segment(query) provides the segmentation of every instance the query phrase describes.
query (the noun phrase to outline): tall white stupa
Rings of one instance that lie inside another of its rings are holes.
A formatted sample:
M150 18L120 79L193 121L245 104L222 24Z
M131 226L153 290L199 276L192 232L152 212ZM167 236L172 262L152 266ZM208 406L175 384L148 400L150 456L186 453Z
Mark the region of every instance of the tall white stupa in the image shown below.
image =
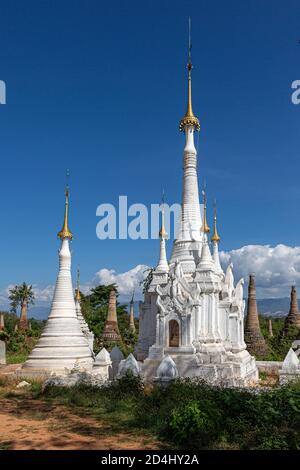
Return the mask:
M68 225L69 191L67 187L66 191L65 208L63 228L57 235L61 240L61 246L59 252L59 269L50 313L45 327L37 344L30 354L19 373L24 376L29 375L47 375L53 373L66 374L75 368L78 369L91 370L93 365L93 356L86 337L83 332L77 315L73 291L71 273L71 255L69 244L73 237Z
M135 353L138 360L142 361L142 372L146 380L159 380L162 372L166 375L168 367L171 363L170 376L174 376L174 370L179 377L197 377L210 383L228 386L245 386L257 382L258 372L254 358L248 353L244 339L244 321L243 278L235 284L231 263L224 274L220 264L218 247L220 240L217 230L216 210L214 216L214 230L212 240L213 250L211 254L209 237L210 229L207 222L207 207L205 190L203 201L204 208L203 221L200 211L197 170L197 154L194 142L194 133L200 129L199 121L192 110L192 65L189 47L188 76L188 102L187 111L180 123L180 129L185 135L185 145L183 155L183 181L181 217L177 237L174 241L171 258L167 263L165 244L165 230L163 224L160 234L160 253L159 262L152 274L152 279L140 307L139 338Z

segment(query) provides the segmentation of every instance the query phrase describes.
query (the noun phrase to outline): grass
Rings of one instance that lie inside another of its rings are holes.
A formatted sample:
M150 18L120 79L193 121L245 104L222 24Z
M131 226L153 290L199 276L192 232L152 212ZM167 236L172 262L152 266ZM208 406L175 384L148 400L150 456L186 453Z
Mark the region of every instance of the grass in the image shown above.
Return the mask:
M128 377L101 389L84 386L68 388L50 387L36 397L67 406L79 415L92 417L107 425L107 434L112 435L121 432L140 434L158 439L168 448L218 449L300 449L300 382L284 387L276 387L267 391L257 391L242 389L225 389L209 386L203 383L189 380L178 380L165 389L156 386L144 389L138 379ZM75 431L89 435L89 426L84 425Z
M8 351L6 357L7 364L17 364L25 362L28 356L28 352L12 352Z
M42 388L41 383L33 382L30 390L24 390L18 395L14 396L14 400L19 400L21 406L34 407L32 400L40 400L41 410L62 405L68 408L73 416L91 418L99 422L99 427L86 419L71 423L71 430L81 435L98 436L102 434L113 436L120 433L158 440L165 448L188 449L234 449L251 450L264 449L268 450L279 449L300 450L300 382L281 387L274 387L267 390L252 389L233 389L213 387L204 383L187 379L176 381L167 387L152 386L145 388L138 378L129 376L101 388L80 385L71 388L55 387ZM65 420L63 413L69 413L65 410L59 418L63 428ZM42 419L42 415L38 414L32 418ZM60 421L54 425L60 426Z

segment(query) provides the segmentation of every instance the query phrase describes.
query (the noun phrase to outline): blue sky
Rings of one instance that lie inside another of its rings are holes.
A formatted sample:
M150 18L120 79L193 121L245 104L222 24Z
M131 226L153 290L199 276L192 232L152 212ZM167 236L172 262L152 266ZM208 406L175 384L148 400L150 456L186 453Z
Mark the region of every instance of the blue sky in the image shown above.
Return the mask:
M126 271L139 264L154 265L158 254L158 241L128 240L99 241L96 237L96 207L103 202L117 203L119 195L127 194L129 203L141 202L147 205L159 201L163 187L169 202L180 202L181 192L183 136L178 132L178 125L186 107L186 75L187 17L192 16L193 94L194 110L201 122L199 146L199 184L206 179L208 198L218 200L221 248L226 251L250 244L284 244L292 247L299 244L300 161L299 142L300 107L291 103L291 82L300 78L300 6L298 1L179 1L48 1L1 1L0 78L7 84L7 105L0 105L0 135L1 173L0 288L23 281L43 285L53 283L56 275L58 242L55 235L61 227L64 201L65 169L70 168L71 201L70 224L74 233L73 266L80 262L83 282L88 282L100 268Z

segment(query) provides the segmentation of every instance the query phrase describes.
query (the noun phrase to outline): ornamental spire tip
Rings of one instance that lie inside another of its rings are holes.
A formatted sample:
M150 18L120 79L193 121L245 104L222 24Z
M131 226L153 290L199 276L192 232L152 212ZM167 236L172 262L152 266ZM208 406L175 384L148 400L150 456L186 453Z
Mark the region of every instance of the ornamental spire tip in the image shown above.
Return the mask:
M73 235L69 228L68 223L68 216L69 196L69 189L68 184L67 182L65 193L65 204L64 221L63 226L61 230L58 234L58 236L62 241L65 237L66 238L72 241Z
M191 41L191 18L189 18L189 35L188 58L188 62L187 66L188 72L188 99L187 110L185 116L181 119L180 124L180 131L185 130L186 126L192 126L195 130L200 130L200 124L198 118L194 114L192 108L192 69L193 67L191 57L191 50L192 46Z

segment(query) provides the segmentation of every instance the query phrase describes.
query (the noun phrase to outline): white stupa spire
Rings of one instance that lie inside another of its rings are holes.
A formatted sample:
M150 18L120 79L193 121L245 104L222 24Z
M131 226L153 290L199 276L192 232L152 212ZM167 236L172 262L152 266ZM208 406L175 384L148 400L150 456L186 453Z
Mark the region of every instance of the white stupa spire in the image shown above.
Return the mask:
M221 273L219 274L223 273L223 271L220 263L218 246L220 241L220 238L217 229L217 220L216 209L216 205L215 203L214 212L214 232L212 237L213 251L213 255L212 255L215 266L216 272Z
M22 373L27 374L42 374L54 372L61 373L65 373L71 370L76 366L88 370L92 368L93 360L92 353L87 340L82 332L76 312L71 275L71 253L69 247L69 241L72 240L73 236L68 226L68 216L69 192L67 187L66 195L64 221L63 228L58 234L61 241L61 247L59 251L59 270L55 287L51 310L47 322L42 334L37 344L22 367Z
M158 264L156 268L156 271L161 273L165 273L169 272L169 267L166 254L166 249L165 240L167 239L168 235L165 228L164 219L164 198L163 196L162 207L162 223L161 228L159 232L160 242L160 253L159 260Z
M204 213L203 224L201 230L203 234L203 240L201 252L200 261L197 267L198 270L203 271L210 270L214 270L214 264L210 251L208 241L208 235L210 231L210 229L207 223L207 214L206 197L206 193L204 189L203 193Z
M198 119L194 114L192 108L192 76L191 45L189 40L189 53L187 69L188 69L188 99L187 110L185 115L180 122L180 130L184 132L186 140L183 157L183 181L182 198L181 219L178 227L176 239L173 246L173 250L170 263L175 263L177 258L182 262L185 272L192 272L195 267L195 262L198 253L201 247L202 238L201 229L202 223L200 209L197 170L197 153L194 142L194 132L200 130L200 124Z

